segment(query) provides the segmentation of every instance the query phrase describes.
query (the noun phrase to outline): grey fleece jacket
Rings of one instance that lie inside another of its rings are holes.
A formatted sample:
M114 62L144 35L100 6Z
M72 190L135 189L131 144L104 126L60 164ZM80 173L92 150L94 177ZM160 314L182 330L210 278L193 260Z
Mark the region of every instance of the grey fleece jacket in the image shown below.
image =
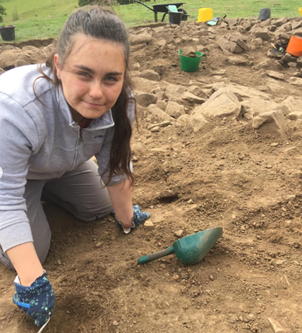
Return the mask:
M59 178L67 171L72 170L95 155L98 162L100 175L104 171L109 161L111 143L114 132L114 121L110 110L99 118L92 121L88 127L81 130L78 124L74 122L61 88L55 88L53 84L44 78L36 79L42 75L38 72L37 65L29 65L10 70L0 76L0 244L4 251L26 242L32 241L32 237L29 223L26 213L27 209L25 200L23 196L27 180L41 180ZM122 182L127 177L124 175L114 175L109 186ZM128 116L132 123L134 118L134 104L130 103L128 110ZM53 77L50 69L43 66L43 70L48 76ZM108 179L108 172L101 177L105 183Z

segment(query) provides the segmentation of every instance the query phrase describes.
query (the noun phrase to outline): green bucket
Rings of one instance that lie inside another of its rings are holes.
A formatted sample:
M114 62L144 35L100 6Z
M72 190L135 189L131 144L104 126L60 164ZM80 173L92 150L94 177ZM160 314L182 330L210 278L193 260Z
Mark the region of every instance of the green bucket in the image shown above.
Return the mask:
M200 52L196 52L194 53L198 56L196 57L192 57L182 56L182 50L178 50L179 55L180 57L180 61L181 69L186 72L194 72L198 70L201 59L203 55L204 54Z

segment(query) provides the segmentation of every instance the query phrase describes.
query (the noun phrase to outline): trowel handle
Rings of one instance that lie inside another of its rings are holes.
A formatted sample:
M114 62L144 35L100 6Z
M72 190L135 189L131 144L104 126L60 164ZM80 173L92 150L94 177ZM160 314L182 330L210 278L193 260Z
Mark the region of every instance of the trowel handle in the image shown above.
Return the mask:
M147 263L154 260L171 254L174 253L174 249L172 246L168 248L152 254L141 257L138 260L138 264L142 264Z

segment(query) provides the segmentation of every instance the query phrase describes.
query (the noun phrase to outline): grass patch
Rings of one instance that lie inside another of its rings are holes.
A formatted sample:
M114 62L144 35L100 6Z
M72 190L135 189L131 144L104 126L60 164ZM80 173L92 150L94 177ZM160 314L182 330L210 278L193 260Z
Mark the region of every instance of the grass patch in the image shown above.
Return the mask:
M65 17L60 17L56 18L52 18L46 21L42 19L33 19L29 22L25 20L18 21L12 23L16 26L15 29L16 41L23 41L32 39L43 38L55 38L59 35L60 30L66 19Z

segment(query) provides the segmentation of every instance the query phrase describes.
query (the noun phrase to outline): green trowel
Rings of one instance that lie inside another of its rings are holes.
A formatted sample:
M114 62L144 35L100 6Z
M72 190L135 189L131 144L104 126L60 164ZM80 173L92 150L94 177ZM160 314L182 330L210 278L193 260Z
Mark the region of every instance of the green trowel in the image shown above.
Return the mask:
M167 255L175 253L178 259L185 264L195 264L201 261L206 255L214 245L221 236L224 230L220 227L216 227L214 228L205 230L182 238L173 243L174 244L170 247L161 251L148 255L142 257L138 259L138 264L144 264Z

